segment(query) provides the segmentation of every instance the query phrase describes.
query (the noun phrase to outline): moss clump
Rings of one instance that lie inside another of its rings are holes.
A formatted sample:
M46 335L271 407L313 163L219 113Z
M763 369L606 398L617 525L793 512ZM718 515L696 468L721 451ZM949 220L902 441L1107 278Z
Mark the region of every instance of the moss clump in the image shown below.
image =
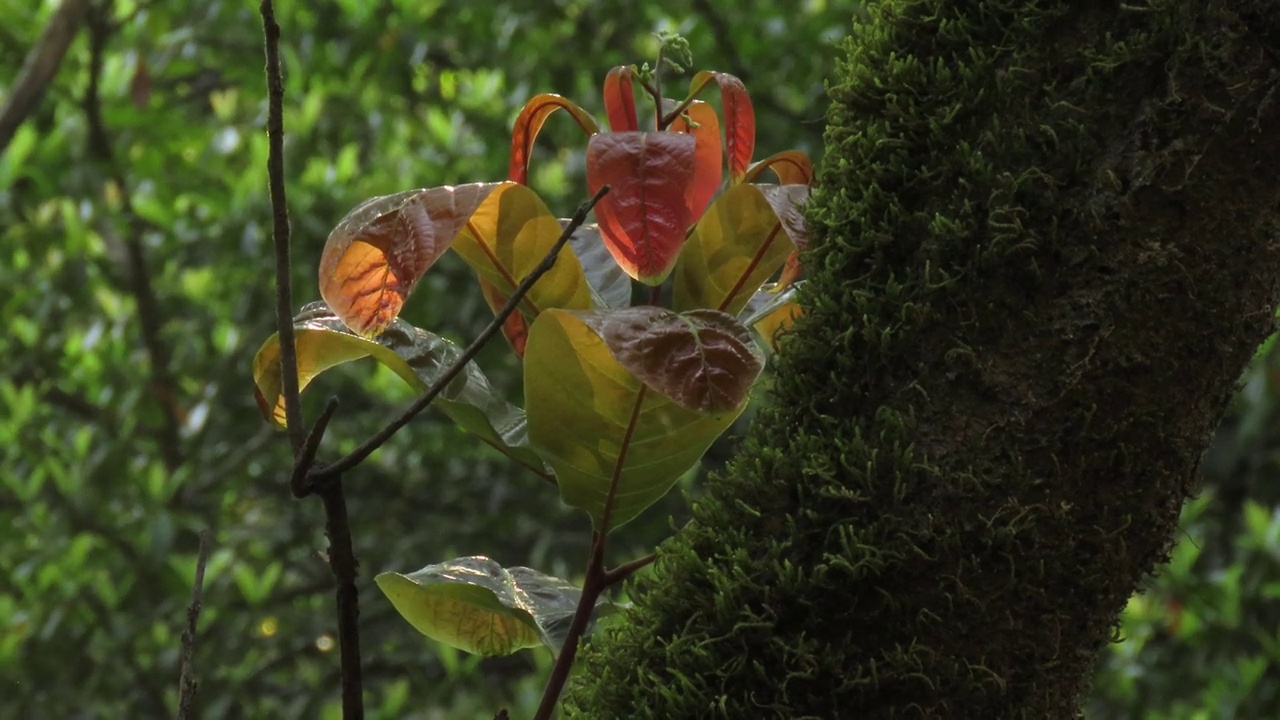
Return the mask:
M690 525L665 547L653 578L640 583L641 607L587 653L566 703L570 716L593 718L1076 717L1096 650L1109 638L1117 612L1139 581L1163 559L1202 450L1252 349L1270 330L1280 274L1280 227L1273 167L1280 166L1280 123L1270 99L1276 67L1258 37L1280 37L1280 4L1273 1L1055 2L889 0L871 5L833 79L823 183L809 210L816 234L804 318L778 358L776 393L728 471L713 480Z

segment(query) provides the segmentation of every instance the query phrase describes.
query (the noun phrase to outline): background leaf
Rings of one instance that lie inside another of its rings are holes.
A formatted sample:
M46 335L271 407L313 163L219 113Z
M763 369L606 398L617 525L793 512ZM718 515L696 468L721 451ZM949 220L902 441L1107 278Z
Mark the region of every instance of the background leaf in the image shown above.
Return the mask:
M471 213L498 184L494 183L473 183L459 186L444 186L372 198L360 204L343 218L329 235L320 261L319 286L322 297L349 328L365 337L377 335L397 317L404 302L422 275L446 250Z
M617 360L607 341L591 324L602 327L614 344L653 345L621 328L613 329L608 316L618 316L615 322L632 328L644 325L647 319L665 319L668 327L674 322L697 322L665 318L661 308L646 307L606 312L547 310L532 324L524 362L526 410L528 414L530 443L554 469L564 502L587 511L598 530L609 531L625 524L667 492L680 476L695 464L709 446L739 415L746 403L717 414L707 414L686 408L645 384ZM616 482L616 494L611 514L605 518L606 498ZM630 357L632 365L644 365Z
M594 208L606 245L618 264L629 276L651 285L659 284L666 278L680 251L690 220L685 193L692 181L695 141L689 134L669 132L617 132L592 136L587 153L587 178L590 192L595 193L606 184L612 188Z

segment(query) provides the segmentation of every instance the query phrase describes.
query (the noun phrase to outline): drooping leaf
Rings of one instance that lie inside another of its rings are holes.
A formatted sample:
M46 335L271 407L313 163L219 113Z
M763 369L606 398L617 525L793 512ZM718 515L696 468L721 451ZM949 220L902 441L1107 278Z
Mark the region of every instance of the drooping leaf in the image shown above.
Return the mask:
M369 199L348 213L329 235L322 254L319 272L319 289L325 301L349 328L365 338L375 336L394 320L416 283L446 250L467 218L499 183L474 183L415 190Z
M549 93L545 93L534 97L523 107L513 127L508 179L521 184L527 184L529 162L536 137L549 117L557 111L562 109L567 111L588 136L599 132L598 126L593 118L583 109L560 95Z
M779 332L791 326L794 321L802 312L802 308L794 298L802 281L786 289L779 289L776 284L766 286L757 292L740 316L744 325L751 327L755 330L770 350L776 350L776 339Z
M569 624L581 597L581 590L567 581L523 567L505 568L487 557L471 556L427 566L411 574L387 572L376 575L376 582L401 615L418 631L432 639L470 653L485 656L508 655L520 649L545 645L557 654L563 646ZM604 614L611 605L602 599L595 608L597 616Z
M508 315L502 326L502 332L518 358L523 357L528 331L528 323L518 309ZM477 280L484 298L495 315L505 306L509 299L509 295L504 294L482 276L478 276Z
M620 132L595 135L588 143L587 174L589 190L594 193L607 184L611 189L594 208L605 243L616 261L629 276L651 285L660 284L669 273L680 251L690 220L685 194L692 181L695 141L689 134L670 132Z
M526 186L509 182L501 184L476 208L454 240L452 248L503 296L510 297L519 283L532 272L554 246L562 233L562 227L535 192ZM593 308L588 281L574 252L566 247L561 250L553 267L537 281L521 301L521 307L530 320L546 307Z
M720 127L718 117L713 107L704 101L695 100L671 123L670 130L692 134L695 138L694 169L693 179L686 193L686 199L690 212L690 218L695 220L701 216L719 189L723 178L723 166L724 162Z
M788 150L774 154L763 160L752 165L743 178L743 182L755 182L764 171L768 170L774 172L782 185L795 184L812 185L814 174L812 162L805 152L797 150Z
M612 311L545 311L531 326L524 364L526 405L531 443L555 470L563 501L588 512L598 530L608 532L629 521L667 492L741 412L763 362L747 329L730 316L713 310L679 314L660 308L648 306ZM606 513L612 488L614 500Z
M617 66L610 70L604 83L603 98L610 127L613 132L625 132L638 130L638 120L632 84L632 70L630 66Z
M621 308L630 306L632 287L632 280L621 268L613 258L604 242L597 225L580 225L570 238L569 244L579 261L591 287L594 299L598 308ZM560 218L561 228L567 227L570 219Z
M694 98L713 82L719 87L724 120L726 150L731 181L738 182L745 174L754 152L755 134L755 120L753 106L743 83L735 76L723 72L699 71L691 81L689 97Z
M351 332L323 302L307 304L294 320L300 389L325 370L346 362L371 356L394 372L418 392L424 391L451 366L461 354L461 349L447 340L397 319L374 340L362 338ZM475 364L471 362L433 404L459 425L518 462L546 477L546 468L537 454L528 447L526 420L524 412L499 398L490 387L487 379ZM280 373L280 348L278 335L272 334L258 351L253 364L256 398L265 418L283 426L285 422Z
M807 195L808 187L803 185L775 186L736 184L720 195L698 222L685 245L674 272L673 307L679 311L700 308L714 308L735 315L748 303L758 288L783 266L788 256L795 250L794 237L801 237L805 226L797 205Z

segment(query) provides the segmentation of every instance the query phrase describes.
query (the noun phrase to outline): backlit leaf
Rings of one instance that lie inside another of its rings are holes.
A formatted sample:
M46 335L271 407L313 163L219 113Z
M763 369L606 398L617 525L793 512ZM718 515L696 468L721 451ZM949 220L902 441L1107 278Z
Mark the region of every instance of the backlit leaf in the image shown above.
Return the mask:
M597 308L621 308L630 306L632 290L632 280L621 268L613 258L603 240L597 225L580 225L570 239L569 244L579 261L590 285ZM567 227L569 219L561 218L561 228Z
M424 273L446 250L467 218L499 183L475 183L415 190L370 199L353 209L329 235L320 261L319 286L322 297L346 325L362 337L376 336L397 317L410 292Z
M744 85L737 77L726 73L707 71L697 72L691 82L689 98L696 97L713 82L719 87L725 127L725 144L731 181L737 182L744 176L754 152L755 134L755 119L752 103Z
M719 189L723 178L723 167L724 161L719 120L713 107L703 101L695 100L671 123L670 130L690 133L695 137L694 170L693 179L686 193L686 197L691 219L699 219ZM696 127L689 125L686 114Z
M508 179L521 184L527 184L528 168L533 146L538 134L550 115L561 109L568 111L585 133L592 135L600 131L593 118L583 109L560 95L549 93L534 96L523 108L515 121L512 134L511 153Z
M598 530L607 532L629 521L667 492L744 409L749 389L763 365L746 328L728 315L708 310L680 315L661 308L647 306L615 311L545 311L531 326L524 364L526 405L531 443L554 469L564 502L587 511Z
M764 171L768 170L773 172L778 177L779 183L783 185L794 184L812 185L814 174L812 163L807 154L797 150L789 150L780 152L752 165L743 178L743 182L755 182Z
M630 66L617 66L609 70L604 84L603 97L610 128L614 132L638 131L638 121L632 84L632 71Z
M685 194L692 181L695 140L690 134L670 132L622 132L597 134L588 142L587 175L589 190L594 193L607 184L611 189L594 208L606 246L617 262L628 275L650 285L660 284L669 273L678 255L690 222L690 216Z
M509 182L499 185L474 211L454 240L452 248L504 297L510 297L519 283L534 270L556 243L563 231L560 223L534 191L525 186ZM553 267L537 281L521 301L521 308L531 320L545 307L593 308L589 283L574 252L566 246L561 250Z
M376 575L375 581L401 615L417 630L431 639L473 654L488 656L508 655L520 649L545 645L557 653L562 648L570 622L581 596L581 590L567 581L523 567L505 568L487 557L471 556L427 566L411 574L388 572ZM603 599L595 608L598 615L611 606Z
M783 266L787 258L795 249L788 230L799 233L803 230L803 219L796 208L797 199L808 190L807 186L762 186L738 183L719 196L696 225L685 245L674 273L673 309L713 308L735 315L746 306L756 291ZM779 218L778 209L782 210L789 223ZM797 192L782 190L793 187Z
M294 319L300 389L325 370L346 362L371 356L393 371L418 392L425 391L461 355L461 349L445 339L397 319L373 341L353 334L323 303L310 303ZM547 475L544 464L528 445L525 413L495 395L484 375L472 362L445 390L433 404L464 429L541 475ZM264 416L282 426L285 422L280 373L280 349L278 335L273 334L262 346L255 357L253 367L256 397Z

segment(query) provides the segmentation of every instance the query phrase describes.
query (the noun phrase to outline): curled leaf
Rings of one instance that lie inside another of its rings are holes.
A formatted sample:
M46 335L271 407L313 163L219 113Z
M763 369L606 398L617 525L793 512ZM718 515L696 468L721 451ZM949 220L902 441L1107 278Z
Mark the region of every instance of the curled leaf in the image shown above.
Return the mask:
M415 190L373 198L359 205L340 221L326 241L319 268L319 286L322 297L344 323L360 336L369 337L377 335L397 317L405 301L420 278L446 250L465 221L499 183L475 183Z
M773 172L778 178L781 185L798 184L811 185L814 178L814 171L812 162L804 152L797 150L788 150L774 154L763 160L752 165L743 178L743 182L755 182L764 171L768 170Z
M691 219L699 218L719 189L723 178L723 153L719 120L714 108L702 101L694 100L672 123L669 130L690 133L695 139L694 166L693 178L686 193L686 197Z
M744 176L754 153L755 133L754 109L746 89L740 79L727 73L708 71L702 71L697 73L691 81L689 97L695 98L714 81L720 90L725 132L725 145L731 181L737 182Z
M618 132L595 135L589 141L587 155L587 178L590 191L594 193L606 184L612 188L595 207L601 233L611 254L629 276L651 285L660 284L670 272L680 251L690 220L685 194L693 178L695 139L686 133L666 132Z
M534 97L523 107L513 126L508 179L521 184L527 184L529 162L536 137L549 117L557 111L562 109L568 112L587 135L592 135L600 131L593 118L583 109L560 95L549 93L545 93Z
M607 75L604 85L603 95L607 116L612 132L636 131L639 127L632 84L632 70L630 66L618 66L611 69Z

